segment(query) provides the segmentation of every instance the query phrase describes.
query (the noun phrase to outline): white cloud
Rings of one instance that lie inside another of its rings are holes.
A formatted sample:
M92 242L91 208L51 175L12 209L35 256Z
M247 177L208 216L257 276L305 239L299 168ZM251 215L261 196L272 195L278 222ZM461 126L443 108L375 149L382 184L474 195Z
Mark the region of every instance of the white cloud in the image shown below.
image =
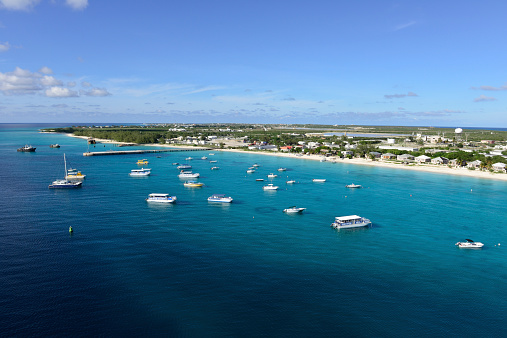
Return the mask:
M16 10L27 11L31 9L41 1L39 0L0 0L0 8L10 10Z
M84 95L88 96L99 97L110 96L111 94L106 89L102 88L92 88L91 90L87 91L83 91Z
M39 82L40 75L22 69L17 66L13 72L4 73L0 73L0 91L7 95L14 95L33 94L41 89Z
M496 101L496 98L492 97L488 97L484 95L480 95L480 96L474 99L474 102L479 102L492 101Z
M47 87L54 86L60 86L63 84L62 81L55 79L54 77L45 75L45 76L42 77L40 81L43 86L49 86Z
M77 97L78 93L67 88L61 87L51 87L45 91L45 95L48 97L62 98L67 97Z
M6 43L0 43L0 52L5 52L9 50L10 49L10 45L9 42L4 42Z
M40 73L48 75L53 73L52 69L51 69L48 67L45 66L40 69L39 70Z
M81 86L84 87L92 87L91 83L90 83L86 81L82 81Z
M85 9L88 5L88 0L66 0L66 5L70 7L75 10L81 10Z

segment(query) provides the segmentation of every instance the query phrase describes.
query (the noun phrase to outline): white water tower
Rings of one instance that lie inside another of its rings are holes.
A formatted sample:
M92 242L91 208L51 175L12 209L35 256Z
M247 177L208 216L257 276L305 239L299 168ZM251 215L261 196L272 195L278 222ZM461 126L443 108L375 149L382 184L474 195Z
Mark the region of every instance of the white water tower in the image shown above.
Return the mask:
M456 128L455 131L455 136L456 140L461 140L461 137L463 130L462 128Z

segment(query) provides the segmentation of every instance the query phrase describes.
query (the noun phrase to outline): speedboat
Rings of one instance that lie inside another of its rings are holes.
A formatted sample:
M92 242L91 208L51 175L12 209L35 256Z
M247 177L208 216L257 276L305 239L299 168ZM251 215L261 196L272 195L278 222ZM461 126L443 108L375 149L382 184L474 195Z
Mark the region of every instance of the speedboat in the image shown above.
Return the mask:
M17 149L18 152L35 152L36 148L28 145L24 145L26 146Z
M297 182L294 180L290 180L286 181L286 184L294 184Z
M480 242L474 242L474 241L470 239L466 239L467 242L456 242L458 243L454 244L460 248L473 248L471 249L481 248L485 245L484 244Z
M361 187L363 186L354 184L350 184L345 186L348 188L363 188Z
M65 179L70 180L80 179L84 179L86 176L76 169L71 169L73 168L69 169L68 168L67 174L65 177Z
M233 201L232 197L225 196L225 194L214 194L211 196L206 199L210 202L217 202L226 203L230 203Z
M63 189L76 188L81 187L82 183L82 181L70 181L65 178L64 179L56 180L52 182L53 183L48 186L50 189ZM66 158L64 153L64 161L65 175L67 175L67 171Z
M245 172L249 173L253 173L256 171L253 169L249 169Z
M172 203L176 201L176 196L169 196L169 194L157 193L151 193L146 200L147 202L164 203Z
M252 165L254 166L252 167L259 167L260 165L256 163Z
M289 208L283 210L283 212L288 213L301 213L307 208L300 208L299 206L299 208L295 206L293 206Z
M197 178L201 175L198 173L194 173L191 171L184 171L182 170L178 176L180 178Z
M213 166L212 168L211 166L211 170L216 170L221 169L217 166Z
M149 163L147 159L140 159L142 160L138 160L137 163L138 165L142 165L147 164Z
M270 173L270 174L266 176L269 178L275 178L278 176L276 174Z
M130 176L135 177L145 177L150 175L151 173L151 169L148 169L143 168L139 169L133 169L129 174Z
M184 160L193 160L193 158L192 157L188 157Z
M258 179L255 180L257 181L264 181L264 179L260 178Z
M219 161L216 160L213 160L209 161L209 163L215 163Z
M326 182L326 179L315 179L311 180L314 182Z
M50 148L60 148L60 145L58 144L52 144L51 143Z
M272 185L274 184L269 184L265 186L263 186L264 191L265 190L278 190L279 187L277 186Z
M206 160L207 158L208 157L204 156L200 158L203 160Z
M209 153L210 156L216 155L213 153Z
M201 187L205 184L200 182L194 181L186 181L184 184L185 187Z
M178 162L174 162L174 163L171 164L173 165L179 165L179 163Z
M371 220L355 215L349 215L351 216L347 216L335 217L335 222L330 225L336 229L341 228L348 228L363 227L367 226L371 224Z
M286 168L284 168L280 167L279 169L278 167L278 171L286 171Z
M191 165L183 164L178 166L177 165L177 169L183 170L188 169L192 169L192 166Z

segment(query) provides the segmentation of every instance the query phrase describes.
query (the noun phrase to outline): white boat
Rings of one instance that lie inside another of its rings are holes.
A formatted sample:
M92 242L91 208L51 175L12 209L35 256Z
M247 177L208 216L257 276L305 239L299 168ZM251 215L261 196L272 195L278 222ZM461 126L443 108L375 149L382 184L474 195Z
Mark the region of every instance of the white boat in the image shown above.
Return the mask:
M265 180L261 178L257 178L259 179L256 179L256 181L263 181Z
M215 163L219 161L216 160L213 160L209 161L209 163Z
M254 166L252 167L259 167L260 165L256 163L252 165Z
M286 184L294 184L297 182L294 180L290 180L286 181Z
M178 162L174 162L174 163L171 164L173 165L179 165L179 163Z
M192 169L192 166L187 164L184 164L177 166L177 169L183 170L188 169Z
M266 176L269 178L276 178L278 175L271 173L268 175Z
M185 187L201 187L205 184L200 182L194 181L186 181L184 184Z
M157 193L151 193L146 200L147 202L162 203L172 203L176 201L176 196L169 196L169 194Z
M221 169L217 166L213 166L212 168L211 166L211 170L217 170Z
M249 169L245 172L249 173L253 173L256 171L253 169Z
M281 167L276 170L280 171L286 171L286 168L283 168Z
M188 157L184 160L193 160L193 158L192 157Z
M289 208L283 210L283 212L288 213L301 213L307 208L300 208L299 206L299 208L295 206L293 206Z
M86 176L76 169L72 169L72 168L67 170L67 174L65 177L65 179L69 180L84 179Z
M83 182L79 180L77 181L70 181L66 179L59 179L61 180L56 180L52 182L53 183L48 186L48 188L53 189L63 189L76 188L81 187L82 183ZM65 175L66 177L68 170L67 172L66 158L64 153L64 161Z
M140 168L142 169L137 169L131 170L130 174L129 175L133 177L145 177L150 175L151 173L151 169Z
M348 188L362 188L362 185L350 184L345 186Z
M279 187L277 186L272 185L274 184L269 184L262 187L264 188L262 189L267 190L278 190Z
M311 180L314 182L326 182L326 179L315 179Z
M198 173L194 173L191 171L184 171L182 170L178 176L180 178L197 178L201 175Z
M210 156L216 155L213 153L209 153Z
M458 243L454 244L460 248L467 248L476 249L481 248L485 245L483 243L479 242L474 242L474 241L470 239L466 239L467 242L456 242Z
M207 158L208 157L204 156L200 158L203 160L206 160Z
M349 215L351 216L347 216L335 217L335 222L331 224L331 226L338 229L339 228L348 228L363 227L367 226L371 224L371 220L355 215Z
M232 197L225 196L225 194L214 194L211 196L206 199L210 202L217 202L226 203L230 203L233 201Z
M323 156L320 160L320 162L325 162L328 160L324 157Z

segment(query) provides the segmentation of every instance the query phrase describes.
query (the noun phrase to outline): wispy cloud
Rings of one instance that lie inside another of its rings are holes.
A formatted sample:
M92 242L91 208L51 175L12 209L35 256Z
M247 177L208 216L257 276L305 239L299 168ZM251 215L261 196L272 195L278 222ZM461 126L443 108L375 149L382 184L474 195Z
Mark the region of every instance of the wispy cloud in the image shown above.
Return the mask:
M409 92L406 94L387 94L383 96L387 99L399 98L412 97L418 97L417 93Z
M0 52L5 52L9 50L10 49L10 45L9 42L4 42L6 43L0 43Z
M186 95L199 93L209 91L225 89L225 87L221 86L207 86L199 88L198 88L182 94L182 95Z
M28 11L30 10L40 2L40 0L0 0L0 8L10 10L24 11Z
M471 89L478 90L495 91L500 91L507 90L507 84L499 87L497 87L484 85L479 87L471 87Z
M480 95L480 96L474 99L474 102L479 102L492 101L496 101L497 99L493 97L488 97L484 95Z
M84 10L88 5L88 0L66 0L66 5L70 7L75 10Z
M398 25L394 27L393 31L397 31L405 29L416 24L418 22L414 21L410 21L410 22Z

